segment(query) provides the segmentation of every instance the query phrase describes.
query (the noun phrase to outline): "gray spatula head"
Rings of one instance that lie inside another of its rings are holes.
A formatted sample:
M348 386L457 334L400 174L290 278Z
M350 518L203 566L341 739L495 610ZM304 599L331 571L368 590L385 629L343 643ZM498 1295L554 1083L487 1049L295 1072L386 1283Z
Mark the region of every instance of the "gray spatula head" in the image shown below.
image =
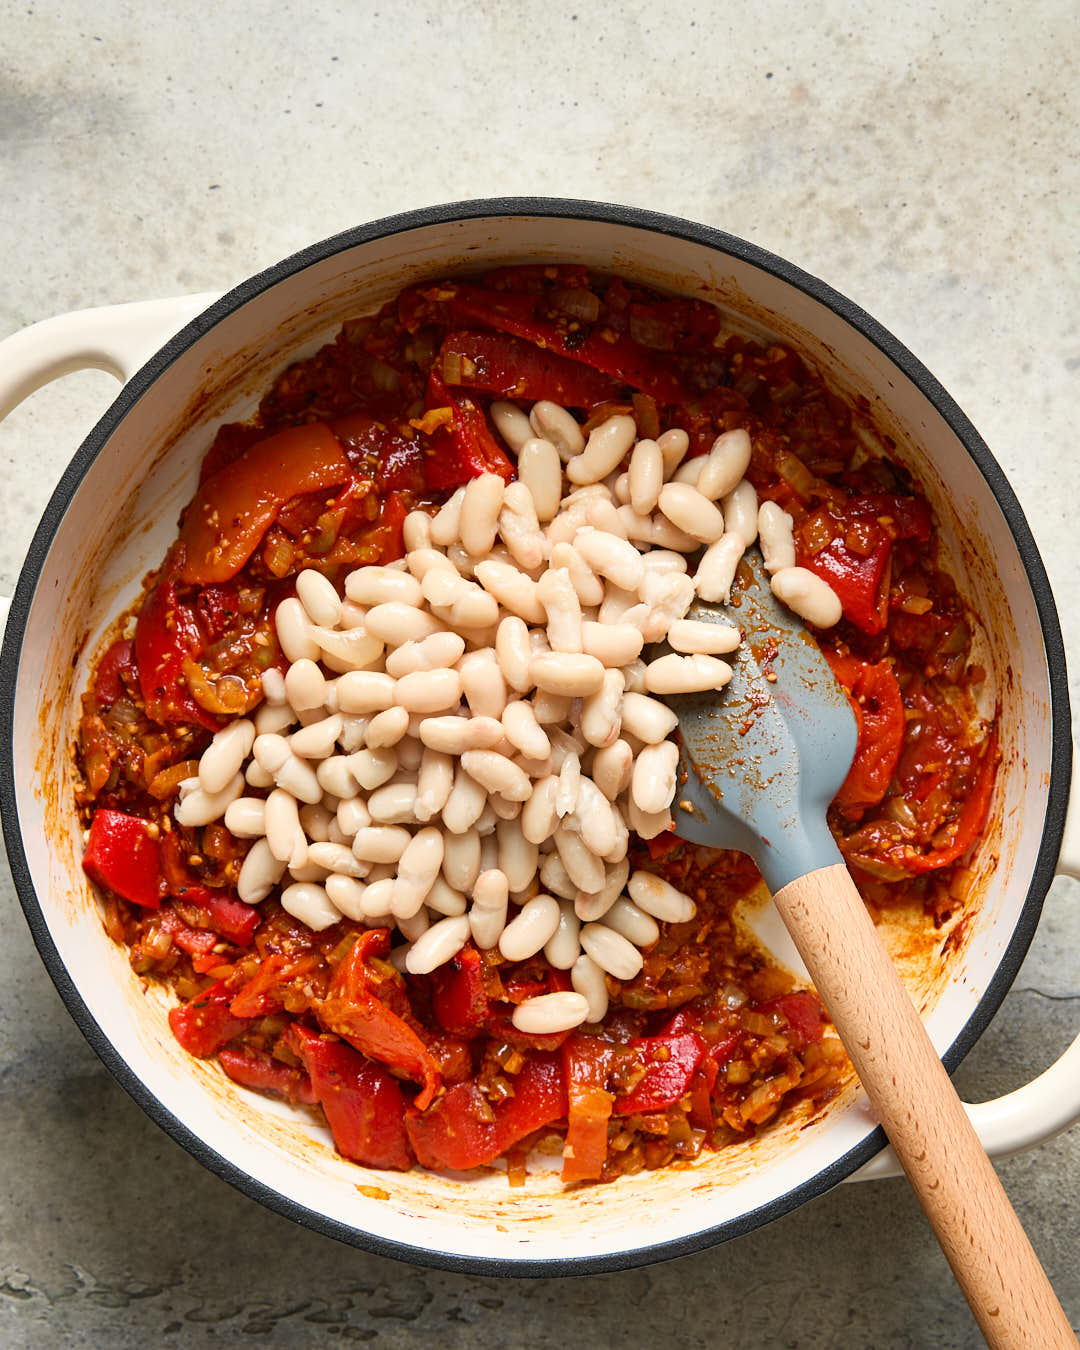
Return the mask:
M682 744L679 785L673 810L676 834L689 841L714 847L736 849L752 855L772 893L810 871L842 860L825 820L827 808L846 776L856 751L857 725L847 697L802 621L775 599L758 549L746 553L728 607L695 602L687 618L736 625L744 631L744 642L731 659L735 675L721 691L668 696L664 699L678 716Z

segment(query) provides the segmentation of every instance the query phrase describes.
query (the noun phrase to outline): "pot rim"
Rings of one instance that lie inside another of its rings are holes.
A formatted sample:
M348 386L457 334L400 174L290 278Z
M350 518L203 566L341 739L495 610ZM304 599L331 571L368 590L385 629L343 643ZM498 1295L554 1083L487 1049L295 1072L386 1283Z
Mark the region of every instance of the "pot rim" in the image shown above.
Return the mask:
M459 201L398 213L339 233L305 248L238 284L183 328L130 379L76 451L45 508L26 555L9 612L0 659L0 813L11 872L35 945L66 1007L91 1047L123 1088L161 1128L208 1169L251 1198L299 1224L375 1254L435 1268L487 1275L524 1277L582 1275L629 1269L697 1252L756 1229L831 1189L882 1149L888 1143L880 1126L842 1157L769 1203L719 1224L676 1239L593 1256L522 1260L461 1255L387 1239L313 1211L249 1175L190 1130L148 1089L95 1022L58 953L32 883L21 836L15 789L13 739L16 691L23 636L37 584L55 534L88 469L127 414L179 356L225 318L282 280L348 249L418 229L491 217L572 218L665 234L726 254L784 281L826 307L873 344L920 390L965 447L998 503L1020 555L1039 618L1049 676L1051 720L1051 765L1044 822L1036 863L1017 924L982 997L941 1058L951 1074L992 1019L1015 978L1035 932L1060 849L1069 790L1072 749L1065 651L1050 583L1026 518L1005 474L970 421L927 368L887 330L860 307L816 277L764 249L718 229L641 208L562 198L511 197Z

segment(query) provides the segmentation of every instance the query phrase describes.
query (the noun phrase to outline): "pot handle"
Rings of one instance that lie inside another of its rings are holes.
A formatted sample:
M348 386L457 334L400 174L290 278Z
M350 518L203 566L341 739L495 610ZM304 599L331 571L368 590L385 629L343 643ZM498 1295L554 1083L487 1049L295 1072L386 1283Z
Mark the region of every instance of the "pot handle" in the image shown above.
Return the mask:
M1051 1066L1027 1084L1008 1094L986 1102L965 1104L965 1108L986 1151L992 1158L1002 1158L1024 1151L1053 1137L1080 1120L1080 1037L1080 1033ZM1070 795L1057 873L1080 879L1080 755L1073 760ZM901 1174L901 1167L892 1148L888 1146L847 1180L872 1180Z
M86 368L101 369L125 383L154 351L220 296L214 292L81 310L45 319L13 334L0 342L0 420L8 414L14 407L42 386L67 374Z

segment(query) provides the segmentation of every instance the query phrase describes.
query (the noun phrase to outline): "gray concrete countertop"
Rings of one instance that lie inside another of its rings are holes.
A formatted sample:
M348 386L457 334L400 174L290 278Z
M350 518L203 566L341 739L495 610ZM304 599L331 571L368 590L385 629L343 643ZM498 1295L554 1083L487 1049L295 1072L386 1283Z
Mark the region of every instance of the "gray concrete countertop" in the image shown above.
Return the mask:
M1080 354L1075 10L1068 0L947 0L931 8L853 3L725 5L654 0L600 9L575 0L280 5L263 0L159 7L114 0L23 0L0 7L0 165L2 169L0 336L51 314L95 304L222 288L313 240L392 211L470 196L545 194L635 203L710 223L786 256L864 305L934 371L979 428L1012 481L1040 544L1056 591L1075 681L1080 665L1076 530L1080 480L1074 420ZM979 1344L975 1326L905 1183L844 1186L740 1242L649 1270L573 1281L503 1281L426 1271L368 1256L293 1226L219 1182L154 1127L105 1072L70 1021L34 951L5 869L0 888L5 937L0 953L0 1343L9 1348L258 1345L308 1349L371 1342L390 1348L594 1344L736 1347L965 1347ZM969 1100L1018 1087L1064 1049L1080 1022L1080 891L1058 880L1030 954L998 1016L956 1075ZM10 592L38 515L75 446L114 393L109 376L78 374L35 395L0 428L0 592ZM1080 1324L1079 1130L1000 1165L1005 1184L1074 1324Z

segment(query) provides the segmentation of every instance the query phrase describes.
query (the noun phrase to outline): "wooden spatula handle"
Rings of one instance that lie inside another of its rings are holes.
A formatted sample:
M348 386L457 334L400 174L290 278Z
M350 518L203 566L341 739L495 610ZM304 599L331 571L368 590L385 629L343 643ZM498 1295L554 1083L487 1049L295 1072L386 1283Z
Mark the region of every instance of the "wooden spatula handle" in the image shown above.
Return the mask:
M1077 1340L1035 1253L904 988L844 864L837 864L814 871L784 887L773 897L989 1345L998 1350L1076 1350Z

